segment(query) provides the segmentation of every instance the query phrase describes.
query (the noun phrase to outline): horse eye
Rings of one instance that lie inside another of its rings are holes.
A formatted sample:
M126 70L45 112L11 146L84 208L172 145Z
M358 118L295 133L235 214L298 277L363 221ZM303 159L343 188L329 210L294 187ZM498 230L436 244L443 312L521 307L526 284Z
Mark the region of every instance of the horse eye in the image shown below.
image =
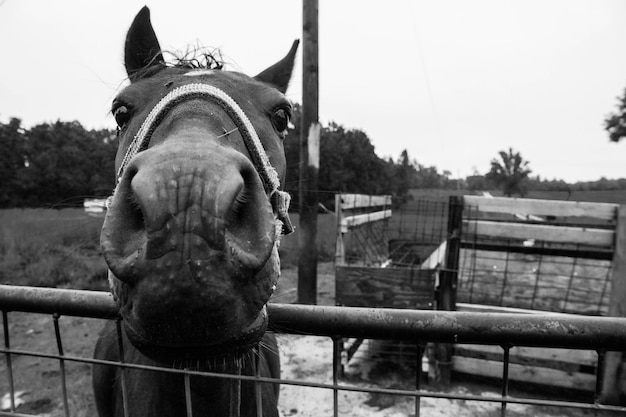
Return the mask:
M124 128L130 118L130 111L127 106L123 105L119 105L121 106L116 107L112 112L116 122L119 128Z
M289 125L290 117L288 110L284 109L285 108L281 108L277 110L272 114L272 122L274 126L279 133L282 133L286 131Z

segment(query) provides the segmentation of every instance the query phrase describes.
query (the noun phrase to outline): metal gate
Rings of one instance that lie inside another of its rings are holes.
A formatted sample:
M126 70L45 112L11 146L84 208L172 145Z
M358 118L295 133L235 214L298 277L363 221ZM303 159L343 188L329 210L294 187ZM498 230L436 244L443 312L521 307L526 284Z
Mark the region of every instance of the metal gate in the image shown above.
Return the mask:
M334 399L334 415L339 416L339 392L348 391L413 397L415 401L415 415L420 416L420 403L423 398L443 398L455 400L480 401L501 404L501 415L507 415L507 404L524 404L626 412L626 407L603 405L598 402L601 390L603 362L607 351L622 351L626 346L626 318L571 316L544 316L498 313L491 314L439 311L406 310L269 304L270 327L284 333L326 336L336 341L341 338L390 339L416 343L422 347L428 342L500 345L504 353L500 395L451 394L423 389L420 385L420 367L416 368L415 389L372 388L353 385L339 379L340 355L334 355L332 383L311 383L298 380L276 380L259 377L240 377L258 383L276 383L332 390ZM177 369L164 369L124 363L116 363L65 354L59 330L59 319L64 315L118 320L116 307L110 294L98 292L9 286L0 286L0 306L3 318L4 345L0 350L5 355L8 381L11 387L11 412L0 412L0 416L21 416L15 412L12 358L22 355L58 360L66 415L70 416L65 379L65 367L68 362L115 365L124 369L136 368L183 374L187 380L192 374L233 378L233 376ZM553 400L513 397L509 395L509 351L516 346L581 349L597 351L596 395L591 402ZM16 311L49 314L53 315L58 354L52 354L12 348L9 327L10 312ZM338 345L334 342L334 350L338 351ZM189 408L188 415L193 415Z

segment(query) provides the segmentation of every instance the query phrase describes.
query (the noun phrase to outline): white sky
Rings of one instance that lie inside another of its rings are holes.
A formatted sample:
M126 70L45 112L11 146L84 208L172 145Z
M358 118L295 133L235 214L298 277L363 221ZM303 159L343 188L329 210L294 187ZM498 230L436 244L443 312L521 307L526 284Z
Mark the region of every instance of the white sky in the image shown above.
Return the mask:
M615 108L616 98L626 88L626 2L618 0L558 1L522 0L376 1L320 0L320 113L323 123L333 120L349 128L363 129L370 137L379 156L397 158L404 148L421 164L452 172L453 177L470 175L474 169L484 174L498 151L514 147L529 161L534 175L571 181L626 177L626 143L611 144L603 127L604 117ZM254 75L284 56L294 38L301 38L301 2L292 0L274 1L128 1L0 0L0 121L20 117L26 127L43 122L77 120L88 128L115 127L108 110L116 91L125 83L122 48L126 31L138 10L146 3L151 9L153 25L164 49L184 51L188 44L219 47L234 69ZM294 101L301 101L301 54L289 94Z

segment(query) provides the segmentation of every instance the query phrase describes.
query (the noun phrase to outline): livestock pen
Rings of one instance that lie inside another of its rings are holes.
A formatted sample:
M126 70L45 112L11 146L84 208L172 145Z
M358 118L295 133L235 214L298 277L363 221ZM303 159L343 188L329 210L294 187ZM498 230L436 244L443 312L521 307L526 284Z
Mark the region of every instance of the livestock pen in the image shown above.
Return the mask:
M625 224L616 204L500 198L476 196L453 197L448 201L417 200L412 203L409 210L399 210L382 221L374 216L367 227L351 227L351 244L347 249L338 245L338 252L351 255L338 256L336 271L337 287L336 300L339 305L495 312L549 316L563 313L623 316L625 303L622 242ZM512 363L510 378L519 382L571 389L593 391L597 359L588 352L567 350L551 351L533 348L515 348L509 352ZM456 344L432 346L428 354L431 378L448 382L452 372L497 378L504 354L500 348ZM361 343L359 339L344 350L345 363L354 356ZM337 212L355 209L354 198L348 196L342 205L337 204ZM611 375L619 371L619 355L610 354ZM380 346L365 355L370 359L381 357ZM372 247L384 248L379 254L372 256ZM338 223L344 222L344 235L346 222L340 214Z

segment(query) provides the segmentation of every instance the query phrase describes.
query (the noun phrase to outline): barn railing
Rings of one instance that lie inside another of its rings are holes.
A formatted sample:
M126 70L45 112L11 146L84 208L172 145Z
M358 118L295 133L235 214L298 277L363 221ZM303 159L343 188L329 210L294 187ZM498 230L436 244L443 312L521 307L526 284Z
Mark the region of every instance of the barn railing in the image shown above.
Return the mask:
M334 340L333 383L322 383L217 374L180 369L158 368L127 363L115 363L64 354L58 321L61 316L75 316L118 320L117 309L109 293L99 292L8 286L0 286L0 307L3 317L4 346L0 348L5 357L11 397L10 412L0 412L0 416L20 416L15 411L12 356L23 355L59 360L65 415L70 416L65 383L65 363L71 361L94 364L111 364L125 369L135 368L183 374L186 380L192 375L214 376L252 380L258 383L276 383L332 390L334 395L334 416L339 415L339 391L363 392L411 397L415 398L415 415L420 416L420 398L442 398L454 400L481 401L501 404L501 415L507 415L507 404L524 404L626 412L626 407L599 404L599 396L602 390L602 364L607 351L621 351L626 349L626 319L622 318L560 315L545 316L501 313L473 313L448 311L383 309L272 304L268 306L271 327L284 333L327 336ZM500 345L504 353L501 384L501 395L454 394L425 390L420 387L421 366L416 369L415 389L368 388L340 382L339 374L340 362L338 340L345 337L402 340L416 344L422 348L429 342ZM581 349L597 351L598 361L594 402L571 401L513 397L509 395L509 350L517 346ZM48 314L53 315L58 349L58 354L43 353L11 348L8 313L14 311ZM189 384L184 384L189 399ZM193 415L189 407L187 415Z

